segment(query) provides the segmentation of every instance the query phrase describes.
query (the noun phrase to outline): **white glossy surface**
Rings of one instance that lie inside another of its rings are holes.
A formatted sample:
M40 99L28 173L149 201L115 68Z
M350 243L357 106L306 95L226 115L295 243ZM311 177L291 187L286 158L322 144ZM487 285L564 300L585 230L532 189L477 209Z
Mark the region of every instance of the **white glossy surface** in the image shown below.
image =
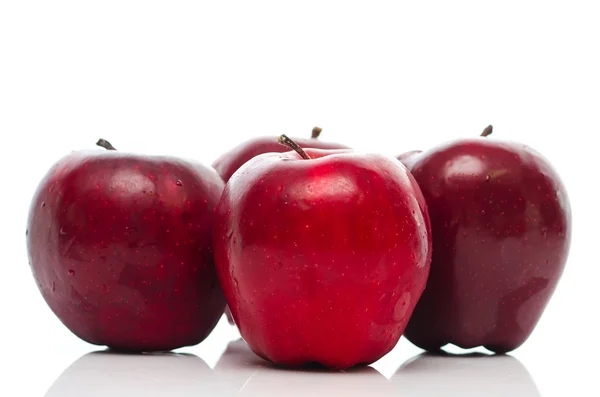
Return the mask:
M120 397L133 396L210 396L238 394L244 396L306 396L325 395L360 396L375 393L379 396L392 396L400 394L404 396L525 396L532 397L540 395L535 383L525 367L516 358L509 356L490 357L481 355L465 357L450 357L421 354L408 360L398 368L389 379L372 367L363 367L349 370L332 372L321 369L290 370L273 367L253 354L242 340L229 342L226 350L212 369L198 356L190 354L125 355L105 352L88 353L78 359L65 370L46 392L45 397L74 397L84 394L89 397L104 396Z
M597 385L594 379L595 367L586 363L590 356L583 350L568 349L538 350L533 342L532 349L521 348L512 355L494 356L482 355L483 350L460 356L426 354L403 339L391 353L371 366L351 369L347 371L329 371L317 368L293 370L275 367L254 355L240 338L238 332L223 318L211 336L200 345L170 353L135 355L125 355L111 352L79 342L65 331L64 346L50 346L31 342L37 349L36 355L18 354L18 346L12 346L5 353L17 370L0 385L8 391L18 389L23 396L66 397L84 396L89 397L175 396L320 396L338 395L350 397L366 395L420 397L499 396L546 397L570 395L596 395Z

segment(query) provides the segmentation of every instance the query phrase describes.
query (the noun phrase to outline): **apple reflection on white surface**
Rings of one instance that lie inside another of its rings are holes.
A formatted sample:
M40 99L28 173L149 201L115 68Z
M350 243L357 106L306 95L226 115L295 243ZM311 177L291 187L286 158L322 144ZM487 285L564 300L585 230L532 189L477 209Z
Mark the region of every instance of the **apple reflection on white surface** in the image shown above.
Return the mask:
M108 352L95 352L84 355L67 368L48 390L45 397L104 396L118 397L145 396L170 396L175 397L198 396L297 396L338 395L346 397L370 395L375 394L380 397L401 395L406 397L417 396L503 396L540 397L539 393L526 368L513 356L490 356L474 354L460 356L421 354L405 362L389 380L372 367L359 367L345 371L330 371L323 369L283 369L272 365L256 356L241 339L229 343L226 350L212 370L200 357L189 354L153 354L133 355Z
M243 341L239 340L229 343L227 349L215 366L214 372L221 379L235 388L240 396L291 396L342 396L346 397L363 396L376 393L380 396L396 396L397 392L392 387L389 380L372 367L358 367L344 371L333 371L322 368L296 369L286 369L272 365L254 355Z
M146 397L171 396L216 396L227 395L228 390L214 378L212 369L200 358L194 355L166 353L156 354L122 354L104 351L87 353L77 360L63 372L47 391L45 397L91 397L102 396L121 397L142 396Z
M463 355L439 354L423 353L409 360L401 366L392 378L397 390L402 391L402 395L408 397L443 396L532 397L539 397L540 394L531 376L523 364L511 355L489 355L476 353Z

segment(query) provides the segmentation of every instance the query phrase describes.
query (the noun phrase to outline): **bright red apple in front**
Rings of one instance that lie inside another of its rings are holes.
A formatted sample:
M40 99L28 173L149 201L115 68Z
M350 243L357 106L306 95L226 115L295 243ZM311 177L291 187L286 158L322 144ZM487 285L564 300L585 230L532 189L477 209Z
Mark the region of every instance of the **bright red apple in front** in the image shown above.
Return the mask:
M569 250L571 230L571 212L566 191L557 173L539 153L522 144L481 137L450 142L424 152L402 156L423 191L431 218L434 252L428 284L406 330L405 336L418 346L428 350L436 350L449 343L465 348L484 346L492 351L502 353L516 349L528 338L542 314L555 289L563 271ZM482 135L488 135L492 132L489 126Z
M257 137L241 143L220 156L212 165L226 183L231 177L241 166L254 157L261 154L273 152L278 153L286 152L290 149L279 144L276 136L264 136ZM311 138L292 138L295 142L305 148L334 149L348 149L348 147L342 144L324 141L318 138L323 130L319 127L314 127L312 131ZM225 313L230 324L234 324L229 308L226 308Z
M229 307L244 339L258 355L275 363L294 366L315 362L332 368L344 368L374 362L392 349L402 334L415 305L425 287L431 255L431 241L427 209L419 188L405 167L395 159L373 154L361 154L346 150L306 149L306 159L294 152L263 154L246 163L228 182L218 207L214 238L215 259L218 273Z
M201 342L214 328L226 304L215 273L212 251L212 229L215 209L224 185L215 171L207 167L170 157L152 157L109 151L75 151L61 160L49 172L40 184L32 202L28 222L27 245L33 275L44 298L57 317L76 335L87 342L120 350L137 351L168 350ZM113 148L105 142L105 148Z

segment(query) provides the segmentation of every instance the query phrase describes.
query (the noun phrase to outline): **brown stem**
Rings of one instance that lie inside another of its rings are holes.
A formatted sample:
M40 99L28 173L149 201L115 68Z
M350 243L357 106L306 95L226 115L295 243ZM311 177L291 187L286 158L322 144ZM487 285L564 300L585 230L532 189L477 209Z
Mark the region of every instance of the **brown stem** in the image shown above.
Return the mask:
M278 137L277 142L282 145L286 146L292 149L298 153L302 158L306 160L310 160L310 158L302 148L295 142L284 134L283 134Z
M486 137L492 134L493 129L492 125L489 125L489 126L485 128L481 134L482 137Z
M317 139L322 131L322 128L318 127L314 127L312 131L311 138L313 139Z
M104 139L99 139L96 145L104 148L107 150L116 150L116 149L111 143Z

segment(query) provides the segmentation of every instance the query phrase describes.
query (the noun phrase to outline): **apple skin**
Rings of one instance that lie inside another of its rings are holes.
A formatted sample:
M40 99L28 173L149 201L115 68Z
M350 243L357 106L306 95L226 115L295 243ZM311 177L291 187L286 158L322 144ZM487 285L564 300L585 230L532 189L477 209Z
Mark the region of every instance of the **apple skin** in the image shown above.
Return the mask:
M426 350L434 351L450 343L465 349L482 346L496 353L504 353L514 350L526 341L536 325L553 293L562 274L568 254L571 236L571 210L566 190L555 170L539 153L522 144L480 137L445 143L426 152L400 156L419 184L425 197L431 218L434 251L428 283L405 332L405 336L414 344Z
M281 153L289 151L289 148L279 144L276 136L265 136L254 138L242 143L220 156L212 165L226 183L236 171L249 160L260 154L267 153ZM313 130L313 138L291 138L303 148L330 149L349 149L349 147L338 143L327 142L317 139L322 129L316 126ZM235 325L230 309L225 307L225 314L230 325Z
M254 157L260 154L267 153L282 153L290 150L277 142L277 136L264 136L251 139L238 145L222 155L212 164L213 167L226 183L231 177L241 166ZM303 148L334 149L349 149L349 147L341 144L324 141L317 139L321 132L321 128L315 127L312 133L313 137L309 139L305 138L291 138ZM226 317L230 325L236 325L229 309L226 307L225 311Z
M242 336L256 354L274 363L296 367L314 362L332 368L345 368L374 362L386 354L396 345L425 286L431 258L431 236L426 204L418 186L406 168L394 158L343 150L306 149L311 160L302 160L296 152L263 154L252 159L239 169L227 184L217 210L214 238L214 248L217 271L229 307Z
M422 151L420 150L413 150L404 153L396 157L410 170L412 166L418 157L418 155L422 153Z
M277 143L277 136L265 136L252 139L242 143L220 156L212 165L226 183L231 177L241 166L254 157L260 154L273 152L276 153L282 153L291 150ZM346 146L338 143L327 142L314 138L292 138L295 142L303 148L332 149L350 149Z
M42 295L54 313L78 337L90 343L127 351L150 351L167 350L197 344L207 337L224 311L225 301L217 279L212 252L212 229L215 211L224 183L212 168L169 157L151 157L111 151L77 151L61 159L48 173L38 187L31 204L28 222L27 245L31 269Z

